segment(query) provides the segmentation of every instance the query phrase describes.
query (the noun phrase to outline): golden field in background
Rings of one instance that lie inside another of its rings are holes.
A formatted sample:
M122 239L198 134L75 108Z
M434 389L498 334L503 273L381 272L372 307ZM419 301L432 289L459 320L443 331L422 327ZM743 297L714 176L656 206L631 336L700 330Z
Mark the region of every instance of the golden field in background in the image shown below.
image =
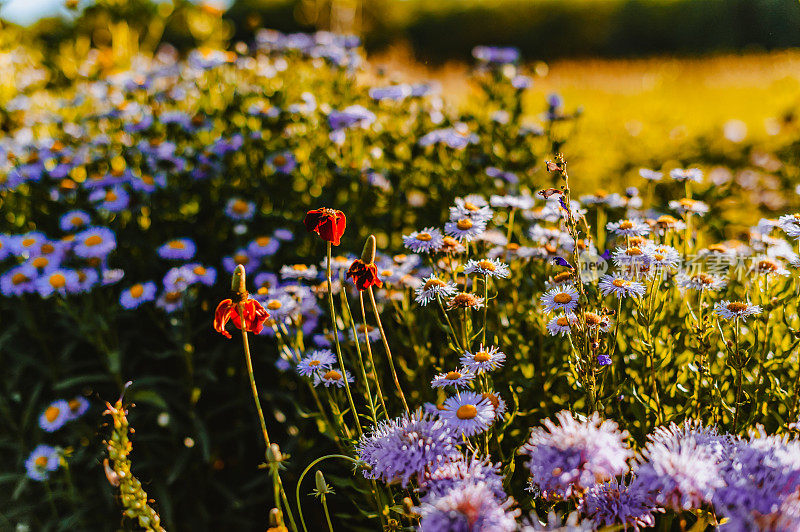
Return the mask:
M544 98L555 91L562 96L568 113L581 106L583 114L577 129L565 149L574 176L584 183L595 183L599 186L610 186L620 179L615 173L628 159L641 160L645 153L656 167L680 156L682 148L697 135L705 135L728 143L733 150L741 140L768 142L774 119L800 104L800 50L740 55L723 55L700 58L594 59L556 61L550 64L528 63L522 70L534 77L534 85L527 93L527 110L545 109ZM397 78L438 80L447 99L465 103L470 91L464 80L470 70L468 65L455 63L434 67L414 62L406 51L396 50L370 60Z

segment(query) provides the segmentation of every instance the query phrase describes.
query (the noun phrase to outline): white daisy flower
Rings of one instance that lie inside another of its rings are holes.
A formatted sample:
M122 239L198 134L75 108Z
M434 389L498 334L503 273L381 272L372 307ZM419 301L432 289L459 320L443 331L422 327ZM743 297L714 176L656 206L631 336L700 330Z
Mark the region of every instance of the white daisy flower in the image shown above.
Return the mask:
M633 220L628 219L617 222L609 222L606 226L606 230L618 236L646 236L650 231L649 225L639 220Z
M719 290L725 287L727 282L723 277L705 273L699 273L690 275L684 272L676 274L675 281L678 287L682 289L689 289L701 291L708 290Z
M651 181L659 181L663 178L663 173L661 172L645 168L639 168L639 175L644 179Z
M300 279L313 280L317 278L318 272L316 266L312 265L310 266L302 264L296 264L292 265L283 265L280 271L281 277L285 279Z
M683 169L677 168L670 171L670 177L675 181L680 182L691 181L698 182L702 182L703 178L703 171L697 168L693 168Z
M670 209L672 209L683 215L688 214L704 215L709 212L709 205L701 201L688 198L683 198L679 200L673 200L668 203Z
M438 251L443 243L443 236L440 230L433 227L428 227L419 232L415 231L408 235L403 235L403 245L414 253L432 253Z
M480 394L473 392L463 392L459 395L448 398L444 404L444 409L439 412L439 416L446 424L452 428L457 435L469 437L486 431L493 424L495 417L495 412L491 402Z
M789 237L800 239L800 213L796 214L792 214L781 216L778 221L777 226L781 228Z
M645 251L649 259L649 265L654 268L659 269L672 269L677 268L681 260L681 254L671 246L651 244L645 245Z
M463 242L470 242L486 230L486 222L480 221L474 221L470 218L462 218L455 221L447 222L444 227L445 233Z
M752 271L758 274L762 274L767 276L771 275L782 276L789 276L790 272L778 261L768 257L756 257L753 261L751 268Z
M466 351L459 360L462 365L473 373L478 374L489 372L501 367L507 356L495 346L490 346L485 348L482 344L477 351L473 352Z
M469 218L474 222L487 223L493 218L493 211L482 197L473 195L465 198L455 198L455 205L450 207L450 221L457 221L464 218Z
M486 259L478 260L470 259L465 266L464 273L468 275L475 273L489 277L498 278L508 278L510 275L510 271L509 266L497 259Z
M460 370L437 374L431 381L431 387L435 388L439 388L447 386L452 386L455 388L468 388L475 375L470 369L465 367L460 369Z
M636 281L629 280L619 276L609 275L603 275L598 284L601 293L606 296L612 293L618 298L635 297L641 297L646 291L644 284Z
M540 300L546 312L551 312L555 310L562 310L566 313L571 313L577 308L579 295L577 290L572 286L563 286L551 289L541 296Z
M415 301L421 305L425 306L439 297L444 300L456 294L457 290L456 284L452 282L445 282L438 278L435 274L431 274L430 276L422 280L422 285L418 287L415 291L416 296Z
M720 301L715 304L714 313L724 319L729 320L736 318L740 318L744 320L750 316L757 315L762 312L762 308L758 305L752 305L748 303L735 301L734 302L724 301Z

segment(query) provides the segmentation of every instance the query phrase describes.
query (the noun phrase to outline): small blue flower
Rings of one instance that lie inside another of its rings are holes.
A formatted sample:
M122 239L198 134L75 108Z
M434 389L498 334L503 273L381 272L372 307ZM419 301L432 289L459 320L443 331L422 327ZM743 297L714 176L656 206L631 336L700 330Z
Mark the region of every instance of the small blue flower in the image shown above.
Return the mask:
M469 391L465 391L447 399L444 404L444 408L440 411L439 416L456 434L468 437L484 432L489 429L495 419L495 411L492 402L481 394Z
M149 281L142 283L138 283L126 289L121 293L119 301L121 306L128 310L136 308L145 302L152 301L155 299L157 288L154 282Z
M302 376L312 376L321 371L326 371L331 368L336 362L336 358L330 350L325 349L321 350L316 350L306 356L297 364L296 369L297 373Z
M34 449L26 460L25 465L27 475L31 480L40 481L46 481L49 477L49 473L59 468L59 456L56 448L46 445L39 445Z
M86 229L75 235L75 241L74 252L78 257L85 258L97 258L104 259L109 253L115 249L117 244L114 232L105 227L99 226L95 226Z
M68 401L69 409L69 421L77 419L85 414L88 410L90 406L89 401L85 397L81 396L77 396Z
M81 229L89 224L91 220L89 214L81 210L72 210L61 216L59 223L60 228L64 231L72 231Z
M56 400L46 407L39 417L39 425L41 429L47 432L53 432L61 428L66 422L70 420L70 407L68 402L64 400Z
M107 211L116 213L125 210L128 206L130 198L127 192L122 187L117 186L107 189L99 189L92 192L89 196L89 201L96 203L98 208Z
M225 212L230 219L237 221L242 221L251 220L255 213L255 203L246 201L239 198L231 198L226 205Z
M158 248L158 255L162 258L172 260L190 260L195 256L196 250L196 245L191 239L185 238L180 238L178 239L174 239L167 242Z
M56 269L37 278L36 285L37 290L42 297L48 297L54 293L65 296L69 293L77 293L80 289L80 284L79 277L76 271L68 269Z

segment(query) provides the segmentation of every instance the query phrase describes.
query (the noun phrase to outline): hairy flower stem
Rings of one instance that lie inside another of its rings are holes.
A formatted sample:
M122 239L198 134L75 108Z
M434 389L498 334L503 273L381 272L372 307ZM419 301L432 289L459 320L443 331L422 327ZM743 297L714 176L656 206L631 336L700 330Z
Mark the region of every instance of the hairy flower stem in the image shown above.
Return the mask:
M322 504L327 523L329 532L333 532L333 526L331 521L325 494L324 493L320 495L321 503Z
M267 449L269 449L271 442L268 433L255 379L254 375L247 331L243 323L241 329L243 346L251 389L260 422L263 438ZM294 521L291 509L288 503L280 476L277 472L273 477L273 481L278 487L278 489L286 505L285 512L288 516L295 530ZM238 303L238 310L243 322L245 314L244 309L244 302ZM280 500L276 496L275 506L280 508L281 504Z
M336 317L332 289L332 263L332 246L331 242L327 242L327 265L326 269L329 309L331 320L336 351L339 365L341 369L349 405L353 414L359 436L363 434L358 416L353 400L341 351L339 340L339 330L336 321Z
M372 374L374 378L378 394L382 408L383 408L386 419L389 418L388 410L386 406L384 396L380 386L380 380L378 376L377 370L372 353L371 344L369 337L367 325L365 308L363 296L363 292L359 291L359 296L362 318L365 334L365 341Z
M395 368L390 348L381 321L380 316L371 285L367 290L369 294L371 304L380 333L381 337L387 356L392 376L396 387L406 412L411 413L407 403L399 382Z

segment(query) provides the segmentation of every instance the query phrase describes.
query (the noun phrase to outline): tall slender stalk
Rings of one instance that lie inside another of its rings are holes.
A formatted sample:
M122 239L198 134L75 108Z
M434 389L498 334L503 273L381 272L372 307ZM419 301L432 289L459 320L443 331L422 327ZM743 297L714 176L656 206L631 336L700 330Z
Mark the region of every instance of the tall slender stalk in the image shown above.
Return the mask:
M364 301L363 296L363 292L359 291L359 296L362 318L365 334L365 339L369 361L370 363L381 405L383 407L384 413L387 419L389 418L388 410L386 406L383 393L381 389L380 382L377 372L377 368L374 361L368 332Z
M367 289L369 294L371 305L375 316L376 322L380 332L382 341L386 352L392 376L396 387L404 407L407 413L411 413L407 403L399 382L395 368L390 348L381 321L380 316L371 286Z

